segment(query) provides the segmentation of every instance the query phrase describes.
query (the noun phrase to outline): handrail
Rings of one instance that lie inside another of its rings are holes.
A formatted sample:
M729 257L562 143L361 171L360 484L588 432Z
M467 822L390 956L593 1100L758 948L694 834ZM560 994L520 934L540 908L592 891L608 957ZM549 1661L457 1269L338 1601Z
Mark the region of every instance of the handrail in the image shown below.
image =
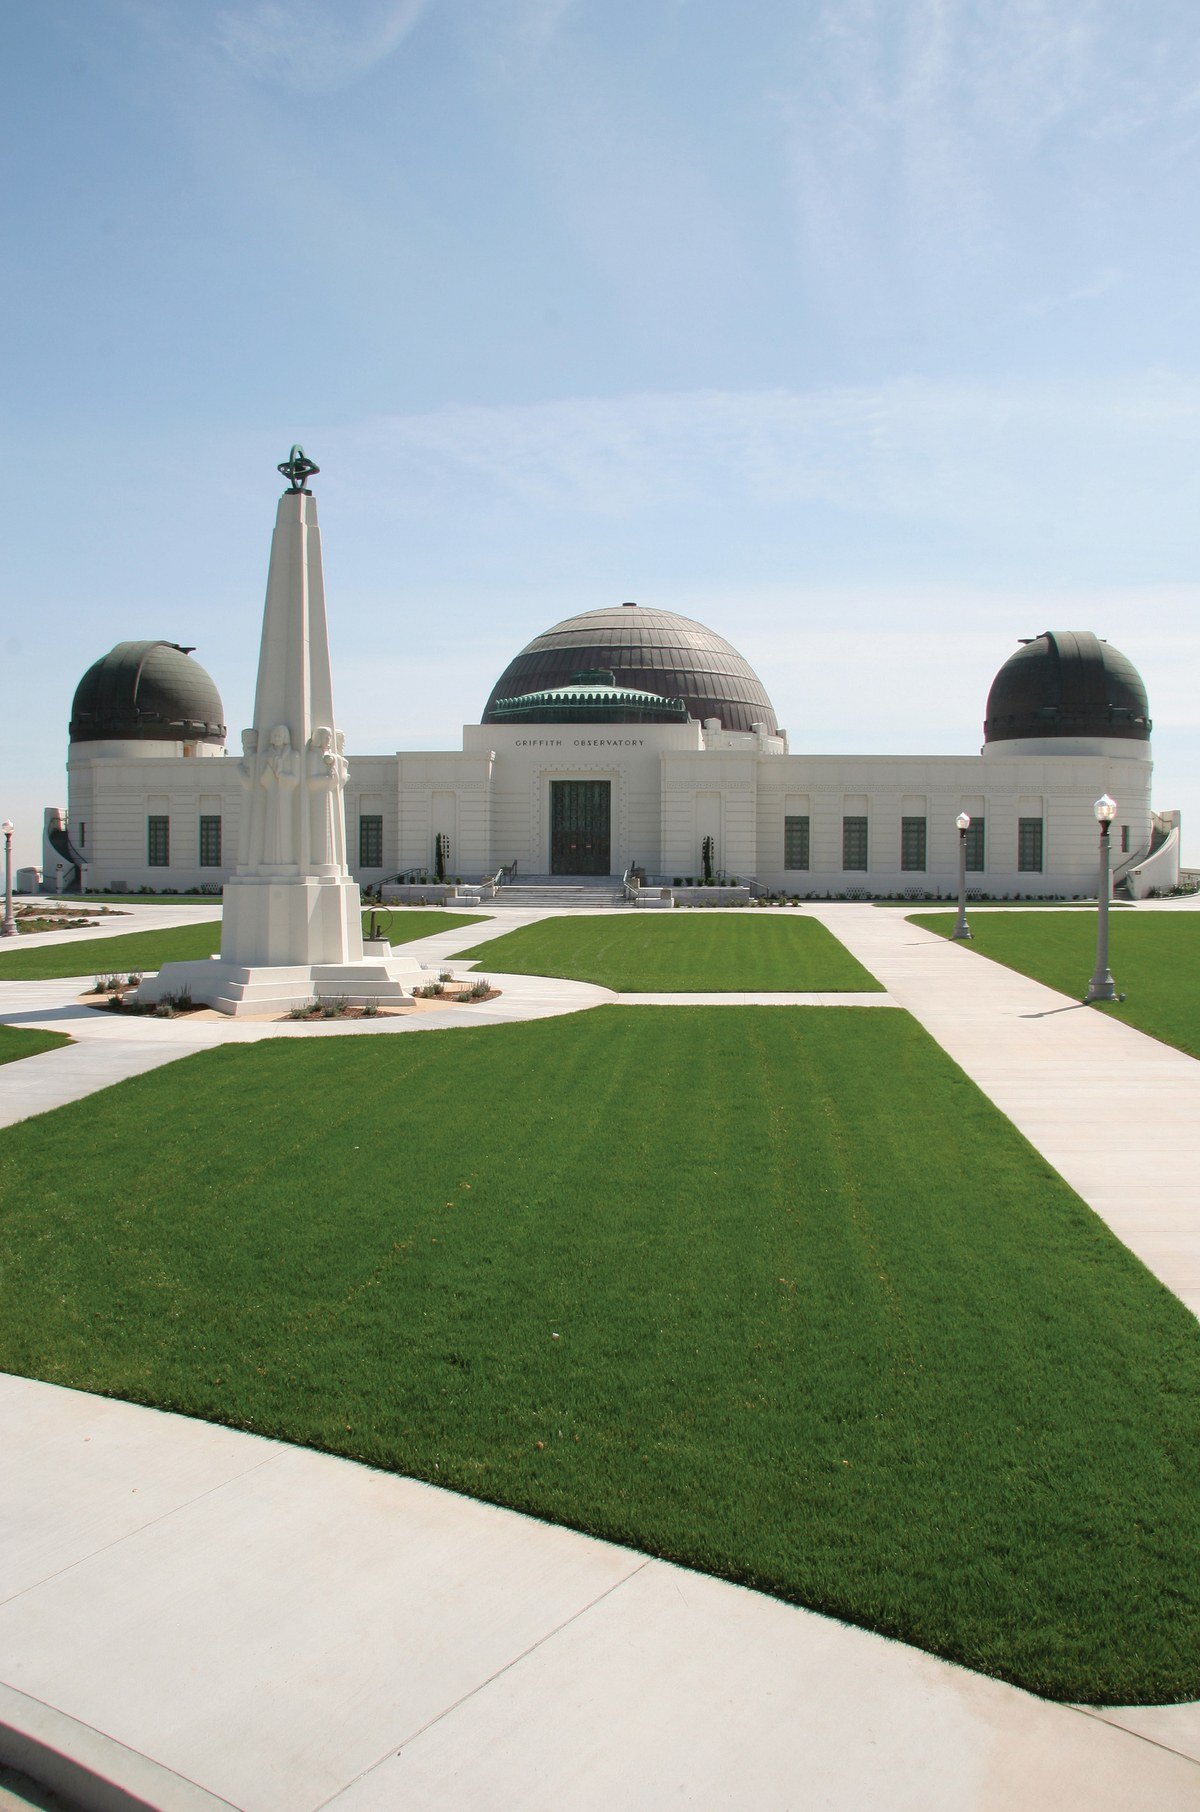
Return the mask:
M640 883L637 878L635 870L632 866L624 871L622 882L625 901L636 903L640 888Z

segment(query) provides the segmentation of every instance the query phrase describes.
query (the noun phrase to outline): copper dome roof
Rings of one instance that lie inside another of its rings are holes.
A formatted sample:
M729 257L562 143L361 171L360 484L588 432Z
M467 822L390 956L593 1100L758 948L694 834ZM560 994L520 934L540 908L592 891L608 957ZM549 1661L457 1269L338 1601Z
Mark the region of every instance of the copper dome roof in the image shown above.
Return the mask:
M585 670L610 669L618 688L685 702L689 716L699 720L718 718L726 730L748 731L758 722L775 734L778 722L764 687L748 663L725 639L692 619L663 610L628 604L585 612L568 618L537 636L512 660L493 688L481 720L484 724L506 721L497 709L500 702L569 686L573 676Z

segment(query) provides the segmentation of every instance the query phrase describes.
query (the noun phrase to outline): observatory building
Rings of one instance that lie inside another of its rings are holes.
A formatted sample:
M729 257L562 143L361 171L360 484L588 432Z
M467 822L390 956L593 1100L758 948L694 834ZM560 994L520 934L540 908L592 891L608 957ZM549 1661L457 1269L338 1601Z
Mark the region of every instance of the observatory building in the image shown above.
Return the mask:
M1093 802L1105 792L1120 802L1113 840L1114 873L1140 895L1178 879L1178 816L1151 809L1151 723L1145 687L1129 659L1090 631L1047 631L1021 645L999 668L985 703L982 750L963 756L847 756L792 752L762 680L723 636L685 616L629 603L570 616L535 637L507 665L457 752L348 753L347 840L350 872L364 886L434 870L439 842L448 874L476 880L515 862L522 876L621 876L631 865L668 884L712 870L802 896L950 892L957 886L957 814L966 811L968 884L986 894L1075 895L1095 890L1097 839ZM77 687L69 728L68 809L47 811L47 881L59 870L67 886L190 890L221 885L236 869L243 794L217 687L187 647L166 641L121 642L89 667Z

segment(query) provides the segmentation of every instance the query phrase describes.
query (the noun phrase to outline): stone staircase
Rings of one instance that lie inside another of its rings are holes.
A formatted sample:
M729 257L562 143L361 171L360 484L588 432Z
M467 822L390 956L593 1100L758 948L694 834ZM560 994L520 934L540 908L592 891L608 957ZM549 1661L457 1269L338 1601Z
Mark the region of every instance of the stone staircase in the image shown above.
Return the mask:
M626 905L623 887L619 879L609 876L569 876L532 875L520 877L518 881L500 888L493 899L484 903L489 911L529 909L554 910L607 908Z

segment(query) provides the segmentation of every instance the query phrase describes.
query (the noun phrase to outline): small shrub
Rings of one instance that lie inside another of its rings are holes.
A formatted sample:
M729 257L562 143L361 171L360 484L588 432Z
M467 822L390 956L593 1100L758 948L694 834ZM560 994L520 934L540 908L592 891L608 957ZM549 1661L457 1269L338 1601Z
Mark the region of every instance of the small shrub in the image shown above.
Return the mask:
M379 1012L379 1006L378 1002L372 1000L365 1003L362 1009L362 1017L367 1018L373 1018L378 1016Z
M322 1004L315 998L307 1002L299 1004L289 1009L286 1017L290 1020L305 1020L315 1018L320 1012Z
M177 1010L172 1000L164 997L155 1004L154 1015L161 1019L174 1019L177 1015Z
M344 996L333 996L319 1000L319 1016L324 1019L333 1019L345 1017L349 1011L349 1000Z
M439 973L438 980L443 983L448 983L452 982L454 978L452 972L448 970L444 970Z
M487 979L479 978L473 982L468 992L467 998L476 1000L486 998L491 992L491 985Z

